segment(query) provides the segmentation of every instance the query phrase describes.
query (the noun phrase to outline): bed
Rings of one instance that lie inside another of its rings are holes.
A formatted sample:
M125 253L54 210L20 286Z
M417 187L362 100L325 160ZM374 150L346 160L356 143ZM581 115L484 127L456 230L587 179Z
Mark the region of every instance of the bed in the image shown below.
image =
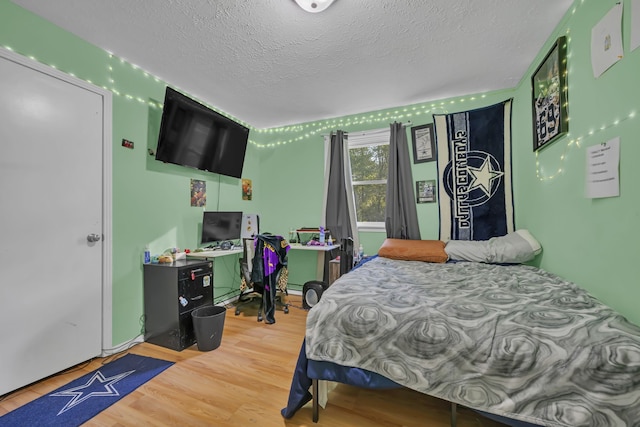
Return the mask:
M287 419L312 398L309 387L316 380L328 380L374 388L405 387L467 407L511 426L640 426L640 328L572 283L532 266L499 262L425 262L377 256L337 280L308 313L306 334L292 383L288 405L281 412Z

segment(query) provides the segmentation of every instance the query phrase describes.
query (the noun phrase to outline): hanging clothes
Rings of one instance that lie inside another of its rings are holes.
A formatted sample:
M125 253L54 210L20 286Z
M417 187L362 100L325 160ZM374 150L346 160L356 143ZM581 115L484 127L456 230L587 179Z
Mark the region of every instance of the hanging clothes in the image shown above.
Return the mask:
M255 236L254 243L256 248L253 260L253 266L251 278L251 282L262 284L264 290L262 294L265 317L265 323L275 323L275 304L276 294L278 287L278 274L287 264L287 254L290 247L288 241L281 236L273 235L264 235L260 234Z

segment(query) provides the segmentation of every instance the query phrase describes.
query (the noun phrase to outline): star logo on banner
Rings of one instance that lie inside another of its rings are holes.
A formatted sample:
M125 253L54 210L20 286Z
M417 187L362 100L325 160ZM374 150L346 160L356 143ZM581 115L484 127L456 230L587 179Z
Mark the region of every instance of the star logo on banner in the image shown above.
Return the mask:
M491 197L492 193L491 192L493 181L503 176L504 172L494 168L488 155L484 160L480 167L476 168L477 167L468 166L469 172L472 178L469 189L471 191L478 188L484 192L487 197Z
M505 172L501 170L501 166L497 159L489 153L481 151L472 150L466 153L466 164L459 165L452 161L448 162L444 169L442 177L445 191L451 199L456 200L459 195L465 195L464 202L466 206L473 207L479 206L489 201L499 188L501 182L505 176Z
M134 370L126 372L110 377L105 377L98 369L86 383L86 384L51 394L50 396L71 397L73 398L56 414L59 415L79 405L89 399L93 397L120 396L119 392L115 388L114 384L136 371Z

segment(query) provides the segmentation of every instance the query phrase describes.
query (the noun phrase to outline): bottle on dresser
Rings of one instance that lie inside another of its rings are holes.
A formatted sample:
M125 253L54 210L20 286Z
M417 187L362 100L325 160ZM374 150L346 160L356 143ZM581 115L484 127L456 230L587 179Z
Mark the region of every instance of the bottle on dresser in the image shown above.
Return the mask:
M144 254L144 259L143 263L146 264L147 264L151 263L150 250L148 245L145 245Z

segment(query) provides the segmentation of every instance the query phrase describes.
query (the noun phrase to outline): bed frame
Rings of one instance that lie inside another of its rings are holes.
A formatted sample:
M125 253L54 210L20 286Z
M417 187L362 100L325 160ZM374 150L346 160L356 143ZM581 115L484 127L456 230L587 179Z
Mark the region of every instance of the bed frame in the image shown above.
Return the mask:
M312 393L313 397L312 406L312 419L315 424L319 421L319 382L321 380L316 379L312 379ZM451 403L451 414L450 423L451 427L456 427L457 423L457 404L452 402Z

